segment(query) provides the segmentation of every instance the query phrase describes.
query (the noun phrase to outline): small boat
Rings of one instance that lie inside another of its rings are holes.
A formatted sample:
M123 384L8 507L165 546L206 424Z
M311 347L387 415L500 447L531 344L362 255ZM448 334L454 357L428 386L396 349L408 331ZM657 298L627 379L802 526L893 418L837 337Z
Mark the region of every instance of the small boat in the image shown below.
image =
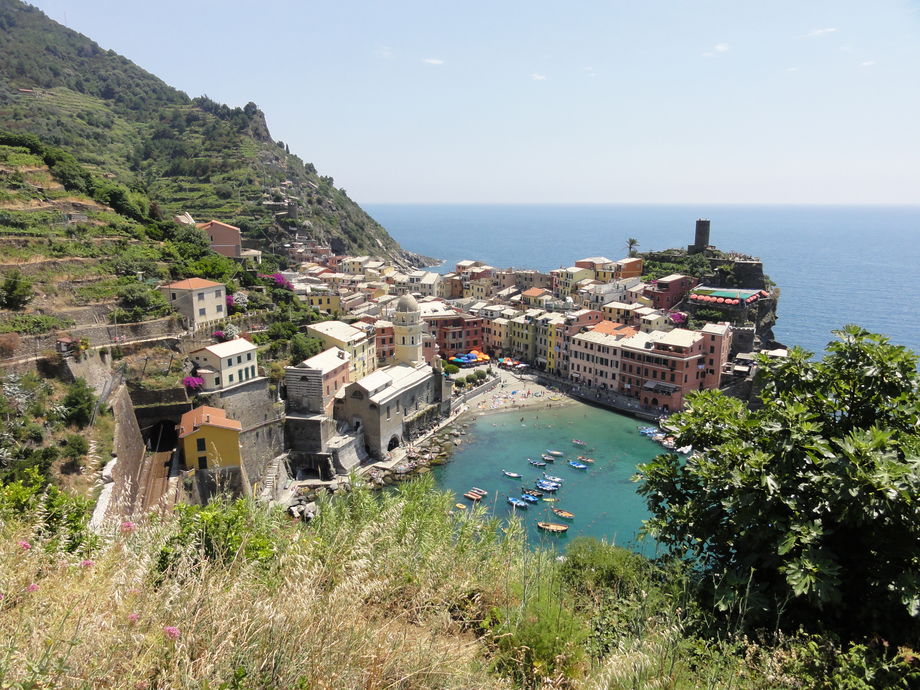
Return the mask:
M465 492L464 497L470 500L475 502L481 500L482 496L479 494L472 492Z
M544 472L543 475L543 479L549 482L558 484L562 484L564 480L561 478L555 476L549 475Z
M574 461L569 461L568 464L569 466L579 470L584 470L588 468L587 464Z
M523 494L527 494L538 498L543 496L542 492L535 489L523 489L522 492Z
M544 492L551 493L556 492L559 488L558 484L549 483L547 482L545 483L537 481L536 486L539 490Z
M528 462L532 465L538 467L545 467L547 463L543 461L539 461L531 459L528 459Z
M584 463L594 463L594 459L589 457L583 456L579 456L578 455L577 460Z
M522 493L523 494L519 497L523 500L529 503L536 503L540 500L538 498L531 495Z
M554 497L543 497L542 500L546 502L556 502L558 499Z
M584 447L588 445L585 441L578 439L572 439L572 443L577 446L581 446Z
M508 471L503 469L502 472L505 476L510 478L519 479L523 476L522 475L518 473Z
M467 506L464 504L457 503L456 502L455 507L462 510L465 510Z
M509 496L506 501L515 508L526 509L528 506L527 502L519 498Z
M541 453L541 459L545 461L546 462L555 462L555 457L547 453L543 453L542 455Z
M484 497L488 495L488 492L480 488L474 486L470 490L470 492L479 494L480 495Z
M553 507L550 509L559 517L567 519L574 519L575 515L571 512L559 508Z
M550 455L556 457L560 457L564 455L565 454L561 451L557 450L549 450L545 451Z
M546 522L538 522L537 525L542 530L554 533L563 533L567 531L569 527L563 524Z

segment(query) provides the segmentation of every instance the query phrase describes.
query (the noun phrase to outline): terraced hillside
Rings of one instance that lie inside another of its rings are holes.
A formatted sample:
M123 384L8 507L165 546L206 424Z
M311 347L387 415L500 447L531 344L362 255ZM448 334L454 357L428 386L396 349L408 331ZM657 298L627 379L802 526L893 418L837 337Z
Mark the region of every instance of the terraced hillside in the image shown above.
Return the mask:
M192 99L117 54L102 49L91 40L52 21L35 8L15 0L0 0L0 129L35 134L44 141L71 151L82 163L152 198L155 214L162 218L186 211L200 221L215 218L239 226L251 245L268 250L298 233L330 244L336 252L379 253L402 263L421 263L417 256L405 251L329 177L319 175L312 165L291 154L283 143L272 140L263 114L254 103L235 109L203 97Z

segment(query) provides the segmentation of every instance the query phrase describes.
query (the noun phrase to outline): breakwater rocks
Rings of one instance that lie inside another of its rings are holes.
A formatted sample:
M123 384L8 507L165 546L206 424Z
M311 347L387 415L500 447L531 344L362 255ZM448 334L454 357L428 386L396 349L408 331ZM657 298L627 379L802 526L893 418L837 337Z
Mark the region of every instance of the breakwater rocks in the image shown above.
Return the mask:
M431 467L443 464L449 461L455 449L464 443L469 432L470 422L465 421L444 428L421 442L408 446L403 459L390 468L375 467L364 475L371 485L380 488L429 472Z

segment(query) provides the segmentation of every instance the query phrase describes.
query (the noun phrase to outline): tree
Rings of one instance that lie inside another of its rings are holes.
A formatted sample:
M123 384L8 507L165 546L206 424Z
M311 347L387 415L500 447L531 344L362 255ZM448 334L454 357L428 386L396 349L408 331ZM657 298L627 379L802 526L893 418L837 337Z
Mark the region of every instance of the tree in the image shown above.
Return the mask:
M83 378L79 378L69 386L68 391L63 401L63 405L66 409L65 420L82 428L90 423L95 402L95 397L91 388Z
M626 243L626 247L629 257L633 257L637 254L636 250L639 245L639 241L634 238L629 238Z
M12 270L5 278L0 286L0 296L1 306L11 310L21 310L32 299L34 295L31 281L25 277L17 270Z
M774 361L760 357L763 408L752 412L740 401L711 390L689 395L687 410L673 417L678 445L692 445L699 453L684 462L671 453L639 467L640 489L652 513L646 530L675 554L691 560L708 579L708 590L718 608L740 607L754 624L821 626L847 636L878 634L887 640L920 641L920 520L917 503L920 492L920 380L917 354L857 327L845 326L822 362L810 361L810 353L794 347L787 358Z
M322 351L322 342L317 338L308 337L301 333L296 333L290 340L290 352L292 365L296 365Z

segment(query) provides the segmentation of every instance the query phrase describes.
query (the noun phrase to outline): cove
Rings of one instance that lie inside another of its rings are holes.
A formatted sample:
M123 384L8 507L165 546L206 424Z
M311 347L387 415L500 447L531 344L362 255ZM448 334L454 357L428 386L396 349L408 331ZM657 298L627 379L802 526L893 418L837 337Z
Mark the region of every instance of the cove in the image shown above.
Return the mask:
M578 403L545 409L527 409L478 415L449 463L431 469L438 487L454 492L457 503L472 504L462 496L474 485L489 492L481 502L493 515L506 519L515 513L522 519L530 544L563 550L566 543L576 536L596 537L651 557L657 555L656 543L649 538L637 540L642 521L650 516L632 478L638 465L664 451L659 445L638 433L639 420L585 404ZM520 496L520 488L531 488L543 471L565 479L562 487L555 495L558 501L533 504L526 510L515 510L507 502L507 496ZM563 451L564 455L544 468L534 467L527 462L528 457L537 460L547 449ZM536 527L538 521L569 524L569 531L562 535L550 535ZM576 470L566 463L581 454L595 459L586 470ZM558 507L576 514L573 520L559 519L550 507ZM522 474L522 479L506 478L501 469ZM585 449L572 444L573 438L587 442Z

